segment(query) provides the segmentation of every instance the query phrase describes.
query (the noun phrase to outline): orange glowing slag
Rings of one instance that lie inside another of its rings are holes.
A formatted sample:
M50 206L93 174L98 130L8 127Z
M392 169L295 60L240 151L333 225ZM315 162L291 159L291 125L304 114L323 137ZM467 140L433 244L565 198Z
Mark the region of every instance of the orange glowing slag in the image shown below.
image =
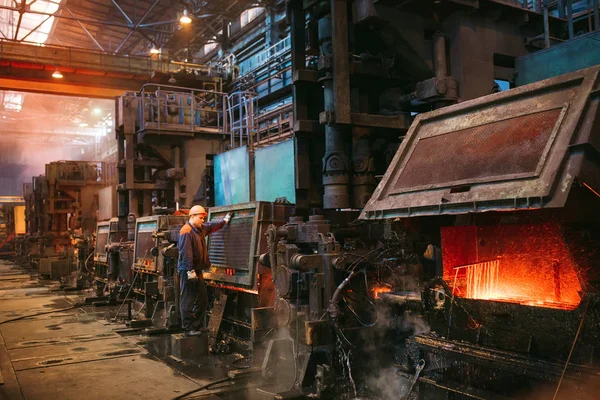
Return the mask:
M381 293L387 293L391 292L392 289L391 286L375 286L371 288L371 289L374 298L377 299Z
M581 287L574 262L557 223L545 223L544 224L465 227L453 227L442 229L442 238L444 278L453 289L454 294L459 297L517 303L524 305L564 309L575 309L581 301ZM482 258L490 261L477 262Z

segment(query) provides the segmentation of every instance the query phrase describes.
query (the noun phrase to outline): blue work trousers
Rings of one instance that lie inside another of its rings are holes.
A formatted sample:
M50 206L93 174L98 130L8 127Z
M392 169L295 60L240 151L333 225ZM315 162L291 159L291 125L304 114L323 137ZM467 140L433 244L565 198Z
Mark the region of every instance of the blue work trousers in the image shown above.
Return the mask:
M208 304L208 298L206 286L201 272L197 273L198 279L194 280L188 280L187 271L179 270L180 292L180 308L182 327L185 331L197 330L203 327L204 314Z

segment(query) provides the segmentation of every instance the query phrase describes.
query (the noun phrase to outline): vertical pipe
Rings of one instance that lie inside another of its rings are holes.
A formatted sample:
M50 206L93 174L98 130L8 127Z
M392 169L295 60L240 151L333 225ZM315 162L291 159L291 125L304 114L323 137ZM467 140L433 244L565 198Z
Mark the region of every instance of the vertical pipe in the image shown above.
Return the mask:
M144 216L148 216L152 215L152 192L148 190L144 190L143 193L143 210Z
M230 140L230 146L232 149L234 144L233 141L233 134L228 123L228 118L229 108L228 106L229 102L228 95L224 94L220 96L222 96L223 105L222 110L223 108L223 134L227 134L229 130Z
M543 15L544 25L544 38L545 48L549 48L550 46L549 21L549 13L548 0L545 0L544 3Z
M600 17L599 13L600 9L599 7L598 0L593 0L594 18L594 27L596 31L600 31Z
M247 112L248 134L248 145L250 150L252 151L253 149L253 115L254 111L253 106L254 104L254 100L251 96L248 103L247 101Z
M181 181L179 178L175 180L174 187L174 199L176 204L176 208L178 211L180 207L181 193ZM180 147L176 146L173 150L173 160L174 167L177 171L181 168L180 159Z
M239 131L240 147L244 146L243 145L243 129L244 125L243 120L243 105L242 101L243 97L240 93L238 100L238 102L239 108L238 106L239 112L239 116L238 114L239 121L238 128L239 126Z
M130 214L134 214L136 217L138 214L138 199L137 194L135 190L129 190L129 210Z
M143 200L142 206L143 210L142 212L142 216L148 216L152 215L152 194L150 190L143 190L142 192L143 196L142 200ZM151 182L151 175L149 167L144 167L144 182Z
M125 184L125 168L121 166L121 162L125 160L125 139L123 134L119 132L118 137L118 143L117 158L118 162L117 167L117 175L118 173L117 182L119 184ZM127 199L126 192L122 190L117 190L118 208L117 217L124 217L128 214L127 206L128 204Z
M567 0L567 9L568 23L568 27L569 39L573 39L574 37L573 13L572 4L572 0Z
M433 42L434 68L434 72L436 77L447 77L447 68L446 47L446 43L444 34L440 32L436 32L433 38Z
M591 0L587 0L587 11L588 27L588 31L591 32L594 30L593 25L592 18L593 8L592 10Z
M565 5L564 1L566 0L559 0L557 1L558 17L560 18L564 18L565 16Z

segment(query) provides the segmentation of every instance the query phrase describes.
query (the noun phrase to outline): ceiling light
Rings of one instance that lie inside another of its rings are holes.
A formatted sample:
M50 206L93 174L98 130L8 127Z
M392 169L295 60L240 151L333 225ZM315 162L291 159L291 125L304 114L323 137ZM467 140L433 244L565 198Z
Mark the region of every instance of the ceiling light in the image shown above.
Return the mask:
M181 24L190 24L192 21L190 17L188 16L186 8L185 10L184 8L183 13L179 20Z
M92 111L93 114L97 116L101 114L102 112L103 111L99 108L94 108Z
M160 52L159 48L158 50L154 45L150 50L150 54L159 54Z
M88 124L84 122L80 123L79 126L83 128L88 126Z
M62 73L57 69L52 73L52 77L58 79L62 79L63 77Z

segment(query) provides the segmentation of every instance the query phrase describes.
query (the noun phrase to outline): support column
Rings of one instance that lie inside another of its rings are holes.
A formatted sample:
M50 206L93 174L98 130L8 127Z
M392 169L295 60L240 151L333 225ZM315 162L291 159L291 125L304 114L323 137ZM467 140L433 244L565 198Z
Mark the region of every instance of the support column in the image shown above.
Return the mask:
M291 58L292 70L292 75L295 76L297 71L306 69L305 38L305 16L302 0L289 0L287 4L286 12L288 21L290 25ZM295 179L296 197L296 204L298 208L309 208L310 176L310 171L308 162L309 144L302 138L296 137L296 175ZM293 121L305 121L309 119L309 109L308 107L310 91L306 82L294 79L292 88L293 92ZM297 136L301 132L295 132Z
M323 204L324 209L346 208L350 207L349 184L350 177L347 146L348 128L336 123L344 120L344 115L338 114L339 109L343 114L347 108L347 119L349 123L350 95L349 76L343 72L348 69L348 57L347 20L342 23L332 22L334 15L327 15L319 20L319 40L321 44L321 56L319 62L320 69L325 70L326 74L322 81L324 88L324 106L328 121L325 130L325 154L323 158L323 183L324 187ZM343 12L339 10L335 18L346 17L346 1L332 0L332 12L334 7L340 8L340 3L344 3ZM347 87L342 87L346 76L348 80ZM345 54L339 53L343 49L347 49ZM340 36L340 32L345 32L346 36ZM344 44L336 43L336 36L338 42L344 42ZM332 32L337 28L337 34ZM339 26L345 26L345 30ZM333 75L331 70L333 65Z
M177 178L174 182L174 199L176 207L176 211L180 209L181 195L182 191L181 190L181 179ZM176 171L179 171L181 167L181 150L179 146L175 146L173 149L173 164Z
M129 197L129 213L134 215L137 217L139 213L138 211L139 209L139 203L137 195L137 191L131 190L128 191Z
M335 119L337 123L350 124L350 75L349 52L348 21L348 15L347 10L348 4L347 0L331 0L331 26L333 61L333 86L335 105Z
M125 167L121 165L121 161L125 160L125 137L120 131L117 135L117 153L117 181L119 185L124 185L126 181L126 174ZM117 216L120 218L126 217L128 213L128 200L127 191L122 188L117 190L117 202L118 212Z

